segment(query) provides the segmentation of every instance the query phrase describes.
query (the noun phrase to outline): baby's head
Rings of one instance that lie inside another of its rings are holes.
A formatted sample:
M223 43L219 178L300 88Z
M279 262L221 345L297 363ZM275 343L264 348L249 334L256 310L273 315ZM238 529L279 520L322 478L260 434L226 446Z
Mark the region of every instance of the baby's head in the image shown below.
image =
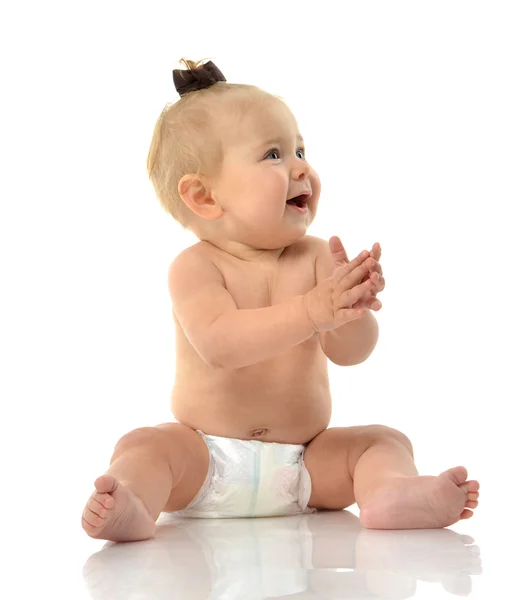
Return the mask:
M202 240L206 240L224 249L242 247L279 251L304 236L316 213L320 191L320 182L317 174L306 161L304 144L294 117L283 100L254 86L219 81L205 89L184 93L179 101L166 106L157 120L147 160L148 174L163 208L186 229L190 229ZM285 201L306 192L311 194L303 211ZM188 69L198 69L200 64L182 59Z

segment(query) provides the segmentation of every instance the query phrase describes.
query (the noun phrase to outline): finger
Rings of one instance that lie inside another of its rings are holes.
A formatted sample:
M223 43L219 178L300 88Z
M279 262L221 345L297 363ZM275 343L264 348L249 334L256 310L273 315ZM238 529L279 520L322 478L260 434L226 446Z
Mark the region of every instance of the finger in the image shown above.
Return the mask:
M380 310L382 308L382 304L373 294L372 298L366 291L366 297L361 298L357 301L351 306L349 308L359 309L360 308L365 308L376 311Z
M372 265L371 272L378 272L382 277L383 271L381 264L378 261L378 257L377 259L370 251L371 258L375 261L375 263L371 263Z
M362 251L356 258L349 262L343 265L337 267L333 275L336 279L336 283L338 284L353 271L353 270L362 265L364 265L369 256L369 251ZM362 276L369 272L369 268L365 268L365 270ZM370 267L372 263L369 263Z
M376 258L372 257L372 261L369 261L370 267L369 272L370 274L377 273L378 273L379 277L382 277L383 272L382 267L375 259Z
M369 280L373 285L367 288L364 298L369 300L379 292L383 290L385 286L385 281L378 272L372 269L373 258L364 262L361 266L362 268L357 268L344 279L344 286L348 283L348 287L361 285ZM357 278L354 284L354 278L355 274Z
M385 279L376 271L372 272L369 272L356 283L360 284L369 279L374 283L374 287L370 293L375 294L381 292L385 289Z
M353 267L355 261L352 261L346 265L343 276L337 276L337 289L339 293L341 293L356 286L358 286L367 281L370 281L370 271L375 262L373 258L368 258L354 268Z
M376 311L380 310L382 307L382 303L377 299L375 298L370 301L369 306L370 309Z
M355 303L351 308L358 308L362 307L371 309L378 310L382 305L376 296L378 291L375 286L366 290L361 298L355 302ZM379 303L379 307L374 309L373 305L377 302Z
M373 284L373 287L367 291L363 299L367 307L374 310L378 310L382 307L382 303L376 298L377 293L381 292L385 286L385 282L383 278L376 272L370 276L370 280ZM379 304L378 308L374 308L373 306L377 301Z
M376 293L382 291L385 287L385 279L376 271L370 275L370 278L373 282L375 287L375 291Z
M378 261L380 259L381 253L381 247L379 243L377 241L373 246L371 251L371 255Z
M377 272L376 269L378 265L373 258L370 257L361 263L353 270L348 274L347 281L355 285L362 283L367 279L371 279L373 275Z
M372 280L368 280L363 283L355 286L345 291L340 295L338 307L336 308L342 308L352 306L372 288L373 284Z
M363 317L366 311L364 308L357 308L359 309L351 308L346 308L338 311L336 316L337 328L351 321L357 320Z
M332 236L329 240L329 247L334 263L338 266L345 264L349 262L346 251L339 237L337 236Z

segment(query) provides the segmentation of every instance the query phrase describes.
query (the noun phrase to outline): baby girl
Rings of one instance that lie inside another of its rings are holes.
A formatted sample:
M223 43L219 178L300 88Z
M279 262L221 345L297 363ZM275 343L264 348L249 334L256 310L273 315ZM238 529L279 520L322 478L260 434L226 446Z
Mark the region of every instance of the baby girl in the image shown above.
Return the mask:
M330 427L331 401L327 361L346 367L364 362L376 347L379 326L372 312L382 308L376 295L385 288L379 243L350 260L338 236L327 241L305 234L316 215L321 187L319 177L306 158L306 150L296 120L283 100L254 86L228 83L215 64L183 60L186 69L173 71L174 85L182 98L164 108L156 124L147 162L149 176L161 205L183 228L193 231L200 241L178 254L169 267L168 280L176 338L176 376L170 403L175 422L135 429L118 440L108 470L94 481L95 489L82 512L82 528L93 538L117 541L144 540L155 536L156 521L162 511L186 517L215 518L282 516L325 510L341 510L358 503L362 527L376 529L442 528L472 516L478 501L479 482L468 479L467 469L459 465L436 476L419 476L413 460L412 444L404 433L383 425Z

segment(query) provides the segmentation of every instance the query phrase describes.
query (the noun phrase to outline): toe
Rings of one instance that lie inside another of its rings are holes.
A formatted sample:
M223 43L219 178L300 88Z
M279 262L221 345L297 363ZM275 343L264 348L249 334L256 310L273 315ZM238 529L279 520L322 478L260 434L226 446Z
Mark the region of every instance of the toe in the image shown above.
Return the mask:
M471 508L473 508L472 509L477 507L479 503L477 502L479 501L467 501L466 503L466 507Z
M108 514L108 510L101 505L97 500L93 499L88 502L87 507L94 513L100 517L103 518Z
M460 519L466 519L471 518L474 514L471 510L465 509L461 512Z
M458 487L462 488L464 491L469 492L476 492L480 489L480 485L478 481L474 480L470 480L463 483Z
M103 506L106 508L112 508L115 502L113 498L109 494L103 493L105 494L95 493L92 497Z
M468 472L466 468L462 466L452 468L440 474L447 476L459 486L465 482L468 476Z
M116 479L112 475L105 474L95 479L94 485L98 493L106 493L108 494L116 490L118 484Z
M86 533L92 537L96 534L97 530L97 528L89 523L86 519L83 514L81 521L81 525L82 527L86 532Z
M96 514L88 508L85 508L84 512L83 513L83 518L85 522L89 525L93 527L99 527L102 523L102 519Z

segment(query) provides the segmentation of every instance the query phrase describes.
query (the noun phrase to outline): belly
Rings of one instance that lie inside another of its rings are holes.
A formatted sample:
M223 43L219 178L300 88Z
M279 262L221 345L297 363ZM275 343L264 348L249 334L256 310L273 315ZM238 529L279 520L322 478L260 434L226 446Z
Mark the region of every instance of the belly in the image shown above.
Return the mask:
M186 354L181 353L176 365L176 380L173 388L171 402L172 412L177 421L207 434L242 439L295 444L307 443L328 426L331 416L331 400L327 367L327 360L320 347L317 335L282 356L251 366L231 371L209 367L198 357L196 361L181 358Z

